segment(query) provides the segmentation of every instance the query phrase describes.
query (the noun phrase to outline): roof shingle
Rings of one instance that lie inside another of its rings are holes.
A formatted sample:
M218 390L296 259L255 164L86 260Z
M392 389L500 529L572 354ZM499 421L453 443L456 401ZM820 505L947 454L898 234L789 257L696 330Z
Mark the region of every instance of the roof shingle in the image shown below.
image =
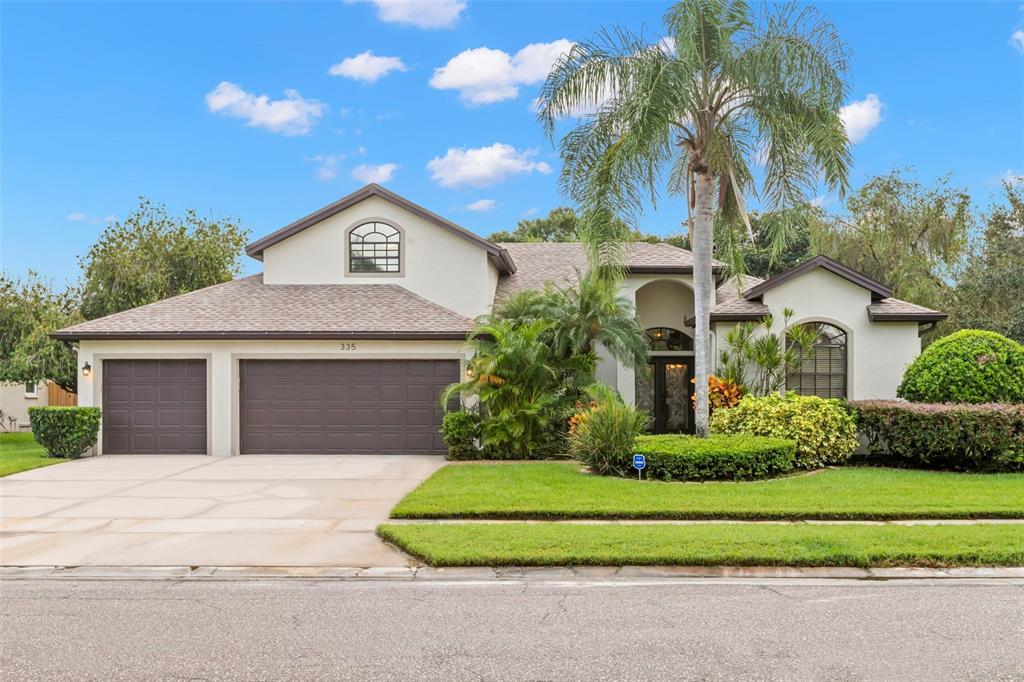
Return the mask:
M311 285L289 284L264 285L260 274L206 288L73 326L54 333L53 337L63 339L124 338L462 338L473 328L471 320L394 284Z

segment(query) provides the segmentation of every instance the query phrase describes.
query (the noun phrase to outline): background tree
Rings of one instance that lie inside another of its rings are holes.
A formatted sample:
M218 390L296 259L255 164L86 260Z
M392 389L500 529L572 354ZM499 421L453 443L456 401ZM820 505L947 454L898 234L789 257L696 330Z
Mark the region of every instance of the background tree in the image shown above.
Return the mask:
M686 196L691 215L687 221L694 258L696 411L695 429L701 437L708 434L709 316L714 288L711 272L715 223L735 228L745 216L744 195L756 191L751 164L756 157L763 158L762 192L768 211L801 205L822 176L829 189L845 191L850 160L849 144L838 112L846 93L847 51L832 25L811 6L767 9L757 18L743 0L690 0L673 5L663 17L667 35L656 44L620 28L601 32L596 39L577 43L557 61L543 86L539 100L539 120L552 137L560 119L597 109L561 139L562 186L584 211L581 234L598 266L621 266L624 243L629 239L609 216L635 216L663 190ZM742 257L733 262L741 270Z
M0 381L21 383L48 380L73 393L76 389L77 358L70 345L49 338L48 334L57 329L82 321L78 308L76 291L55 292L50 284L31 271L23 281L0 274Z
M533 219L520 220L513 231L499 231L492 234L488 239L493 242L571 242L579 240L578 225L578 217L575 211L569 207L558 207L551 210L547 216Z
M217 220L200 217L194 209L189 209L181 216L169 216L165 207L142 196L137 208L124 219L113 223L103 231L97 242L80 261L83 273L81 311L85 319L93 319L233 279L240 273L242 251L249 232L241 228L238 222L230 218Z
M953 273L964 254L968 232L972 224L970 198L964 190L950 187L947 179L940 179L934 188L926 188L903 172L896 170L889 174L872 178L847 202L847 216L832 218L812 235L812 252L826 254L841 263L893 288L896 297L929 307L942 309L947 301Z
M943 308L950 314L949 325L951 329L975 328L997 332L1024 344L1024 187L1004 183L1003 191L1008 204L992 206L983 218L984 226L983 236L973 244L969 254L962 263L955 287Z

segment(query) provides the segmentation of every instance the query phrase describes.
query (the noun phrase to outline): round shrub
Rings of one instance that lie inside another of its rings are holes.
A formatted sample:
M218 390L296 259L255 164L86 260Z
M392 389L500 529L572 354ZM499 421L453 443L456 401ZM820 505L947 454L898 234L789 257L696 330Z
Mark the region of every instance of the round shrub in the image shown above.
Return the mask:
M456 460L477 459L482 456L477 444L481 435L481 417L476 411L468 410L457 411L448 412L444 415L441 430L443 440L448 449L447 459Z
M735 407L714 412L711 419L711 431L726 434L743 434L790 439L796 443L795 467L808 469L846 462L858 446L855 420L837 400L788 393L784 396L772 395L762 397L746 396Z
M978 330L962 330L933 342L909 366L897 391L898 396L910 401L932 403L948 402L961 403L1024 403L1024 346L1011 339L994 332Z
M713 435L706 438L674 434L641 436L636 440L634 451L645 455L647 460L644 475L649 478L670 481L742 480L766 478L784 474L792 470L795 454L795 442L786 439L741 435ZM626 457L623 462L631 465L631 457Z
M50 456L72 458L78 457L95 444L101 420L101 409L94 407L30 407L29 412L31 428L34 438L46 451Z
M601 402L593 403L588 408L576 413L571 421L568 441L570 454L593 472L602 475L628 475L631 470L631 457L636 438L645 431L649 422L648 414L624 404L620 399L606 397Z

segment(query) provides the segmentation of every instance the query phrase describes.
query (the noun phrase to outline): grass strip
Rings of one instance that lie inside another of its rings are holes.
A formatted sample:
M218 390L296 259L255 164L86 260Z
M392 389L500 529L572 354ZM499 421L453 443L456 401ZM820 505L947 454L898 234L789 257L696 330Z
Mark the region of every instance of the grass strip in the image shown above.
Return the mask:
M13 433L0 433L0 477L67 461L63 459L48 457L44 450L34 439L30 432L15 432Z
M971 474L864 467L845 467L769 480L740 482L671 483L589 475L572 463L531 462L453 465L442 468L400 502L392 513L392 518L471 518L538 519L575 518L608 519L736 519L740 520L811 519L856 520L1024 518L1024 474Z
M931 567L1024 565L1024 527L1017 525L917 526L910 527L833 525L829 526L702 525L680 526L629 526L595 525L577 526L545 523L514 525L447 524L429 525L381 525L377 530L379 536L432 566L584 566L588 565L783 566L838 566L869 567L908 566Z

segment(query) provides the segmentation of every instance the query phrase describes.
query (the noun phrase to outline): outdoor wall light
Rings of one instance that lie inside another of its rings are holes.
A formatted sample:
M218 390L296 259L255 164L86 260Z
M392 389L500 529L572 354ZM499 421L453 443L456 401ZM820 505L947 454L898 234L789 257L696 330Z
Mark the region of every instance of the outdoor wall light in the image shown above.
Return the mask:
M88 361L83 364L82 371L82 375L85 377L89 377L91 374L91 366Z

